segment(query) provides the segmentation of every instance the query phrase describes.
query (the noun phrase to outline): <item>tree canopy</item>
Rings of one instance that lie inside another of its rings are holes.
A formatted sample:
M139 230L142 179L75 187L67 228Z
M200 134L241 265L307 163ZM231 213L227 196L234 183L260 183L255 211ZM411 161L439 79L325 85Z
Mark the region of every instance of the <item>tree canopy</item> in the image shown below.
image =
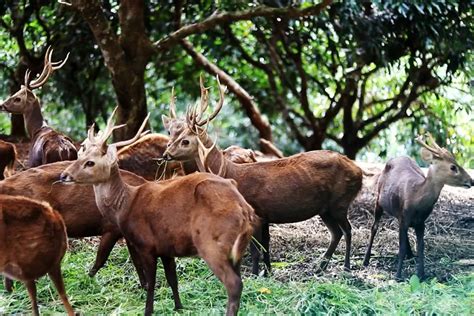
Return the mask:
M77 136L84 135L86 126L105 115L116 102L119 106L119 121L128 125L116 138L124 138L134 133L149 110L153 112L151 125L160 130L160 115L166 112L171 86L175 86L182 107L197 98L199 73L208 72L206 83L213 85L212 77L218 74L222 83L228 86L228 104L216 121L224 141L252 145L259 136L271 140L288 152L328 148L342 151L351 158L370 152L382 157L393 154L393 142L398 142L412 151L414 134L430 130L440 142L467 154L473 150L472 88L467 80L472 76L472 56L473 32L471 1L358 1L322 2L277 0L253 1L163 1L123 0L119 1L71 0L69 5L54 1L25 1L6 1L1 5L0 36L4 53L0 59L2 82L0 89L3 97L17 90L27 68L40 72L42 57L48 45L52 45L58 57L72 51L66 67L57 72L40 94L45 108L57 127ZM21 119L12 119L12 134L22 134Z

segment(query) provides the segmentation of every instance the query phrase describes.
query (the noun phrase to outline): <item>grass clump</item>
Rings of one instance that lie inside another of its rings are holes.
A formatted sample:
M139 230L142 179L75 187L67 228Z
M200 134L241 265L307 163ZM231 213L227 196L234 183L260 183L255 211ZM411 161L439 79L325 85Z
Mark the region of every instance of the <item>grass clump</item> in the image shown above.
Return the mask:
M268 278L263 278L245 275L241 306L241 314L308 314L312 315L341 314L365 314L401 315L418 314L441 315L445 314L474 315L474 273L455 276L445 283L441 283L434 279L421 283L415 276L406 282L398 283L391 280L383 280L376 286L349 276L332 278L325 276L305 282L283 282ZM144 310L146 294L139 286L138 279L125 247L116 247L105 267L93 278L87 277L87 269L95 259L95 248L89 243L75 241L72 251L68 252L63 261L62 268L67 292L75 310L84 314L141 314ZM178 315L205 314L224 314L227 299L225 289L201 259L177 259L180 295L185 309ZM30 313L30 305L26 289L18 281L13 294L6 294L2 285L0 285L0 314ZM47 277L43 277L37 282L40 312L50 314L64 311L55 289ZM155 293L155 311L160 314L175 314L171 291L167 286L161 264L157 272L157 287Z

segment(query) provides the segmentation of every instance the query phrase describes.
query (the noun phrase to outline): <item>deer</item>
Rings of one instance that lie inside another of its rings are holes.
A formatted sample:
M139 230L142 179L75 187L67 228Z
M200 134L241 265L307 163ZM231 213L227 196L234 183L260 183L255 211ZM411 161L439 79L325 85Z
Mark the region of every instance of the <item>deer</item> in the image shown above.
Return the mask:
M242 255L250 240L253 226L257 219L252 208L237 190L234 181L220 178L214 175L198 173L163 181L148 181L139 186L133 187L124 182L119 172L117 160L117 147L132 144L139 139L147 121L147 117L133 138L108 145L107 140L114 130L123 126L107 125L104 131L95 136L93 128L89 130L86 145L79 152L78 159L65 169L60 178L63 183L93 184L97 206L105 217L116 224L129 244L133 245L145 272L147 284L147 294L145 315L151 315L153 311L154 291L157 258L160 257L164 267L166 279L172 290L176 310L183 307L179 296L175 262L175 257L190 256L197 255L203 259L226 288L228 297L226 315L236 315L239 308L241 294L243 286L239 271ZM114 117L115 110L110 117Z
M185 118L177 118L174 102L170 102L170 116L162 115L164 126L169 132L171 138L163 157L167 160L181 161L185 174L197 171L213 173L236 181L238 189L261 219L261 226L255 231L254 236L264 248L263 259L266 267L264 276L271 272L269 249L270 242L269 223L290 223L302 221L319 215L330 232L331 240L317 271L325 270L341 238L345 236L346 246L344 267L350 270L351 232L351 225L347 217L349 206L362 187L362 170L345 156L333 151L324 150L307 152L271 161L237 164L227 160L207 132L207 126L218 114L223 105L225 88L218 81L219 93L219 100L213 112L207 118L203 116L209 104L208 89L204 87L201 77L201 101L188 109ZM259 252L253 242L250 247L252 260L252 273L259 274Z
M169 136L161 134L154 133L152 134L145 135L133 144L123 147L118 150L119 164L119 168L130 171L141 176L147 180L152 181L159 179L168 179L176 175L183 175L180 164L171 162L172 163L159 164L160 160L169 140Z
M60 264L67 248L67 236L64 222L60 214L47 203L23 197L8 196L1 194L0 199L0 273L8 277L22 281L27 287L34 315L40 315L37 302L35 280L43 275L48 274L55 286L69 316L73 316L74 312L67 298L62 277Z
M265 139L260 138L260 146L265 149L266 154L259 151L255 151L251 149L247 149L236 145L232 145L228 147L222 151L226 159L238 164L247 163L260 162L278 159L284 157L283 153L271 142Z
M376 183L377 192L374 213L374 218L369 241L363 263L364 266L368 266L371 254L372 245L379 226L380 220L384 212L397 218L399 225L399 242L398 263L395 278L400 281L404 259L414 257L408 237L408 228L413 227L416 235L417 251L417 259L416 274L422 281L425 277L424 264L424 241L425 221L430 215L444 185L455 186L469 188L474 185L473 179L469 175L456 161L452 153L446 149L439 146L430 134L426 142L420 135L416 140L421 146L421 158L430 164L426 177L414 160L408 157L399 157L389 160L386 164Z
M14 166L17 159L17 154L15 145L6 141L0 140L0 180L4 180L6 176L10 176L14 170Z
M33 90L43 86L54 71L63 67L68 58L69 52L63 61L51 62L53 50L48 46L44 59L44 67L39 77L31 81L29 80L30 70L26 71L24 82L19 91L8 98L0 105L0 110L15 114L22 114L25 122L26 128L31 139L28 163L28 167L35 167L40 165L57 161L70 160L75 160L77 157L77 151L71 139L65 135L55 130L45 122L42 114L40 102Z
M26 196L36 200L48 202L61 215L64 220L69 238L79 238L93 236L101 236L95 262L87 274L92 278L105 263L114 245L122 236L119 228L100 213L96 205L93 189L89 186L74 185L66 186L56 184L62 171L70 165L72 161L62 161L31 168L18 173L0 182L0 193L12 196ZM137 185L145 183L144 179L130 172L120 170L120 174L129 185ZM145 286L144 277L139 263L135 262L132 252L132 260L137 269L141 285ZM5 278L5 287L8 292L12 292L12 281Z

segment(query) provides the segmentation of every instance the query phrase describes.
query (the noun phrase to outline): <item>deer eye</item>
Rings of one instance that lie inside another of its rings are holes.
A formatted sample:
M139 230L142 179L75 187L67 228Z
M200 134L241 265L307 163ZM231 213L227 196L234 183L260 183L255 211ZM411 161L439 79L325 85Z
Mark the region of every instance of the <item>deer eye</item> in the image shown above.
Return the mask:
M450 168L451 171L456 172L457 172L457 167L455 165L451 165Z
M87 161L85 164L86 167L92 167L96 164L92 161Z
M189 140L186 140L186 139L182 141L182 144L186 146L190 144Z
M171 135L171 133L168 129L168 135Z
M14 102L18 103L21 102L21 98L20 97L16 97L14 100Z

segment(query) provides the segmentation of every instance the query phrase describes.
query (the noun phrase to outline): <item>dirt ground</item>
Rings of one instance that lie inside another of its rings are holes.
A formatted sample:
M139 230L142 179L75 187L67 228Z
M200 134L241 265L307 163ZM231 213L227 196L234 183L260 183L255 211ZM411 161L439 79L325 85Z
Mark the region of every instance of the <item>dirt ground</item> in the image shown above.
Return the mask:
M343 272L343 266L345 243L343 238L340 243L326 273L322 275L315 275L321 257L329 244L330 234L318 216L303 222L292 224L271 225L271 256L273 264L273 277L282 281L294 280L302 281L314 278L331 278L344 274L368 283L393 279L396 268L398 245L398 222L387 215L383 216L378 234L375 238L370 265L366 268L361 265L365 252L373 219L372 215L375 199L372 177L366 176L363 187L350 209L349 218L353 229L352 243L351 272ZM445 186L433 211L426 223L425 242L425 270L428 277L435 277L442 281L454 274L474 272L474 188L468 189ZM405 260L403 275L407 278L415 272L415 259ZM20 160L26 162L29 143L16 143ZM375 174L380 171L383 165L360 163L363 169ZM242 266L243 274L250 274L250 261L248 255ZM410 230L409 235L412 248L416 249L414 232ZM474 177L474 170L469 170L470 175Z

